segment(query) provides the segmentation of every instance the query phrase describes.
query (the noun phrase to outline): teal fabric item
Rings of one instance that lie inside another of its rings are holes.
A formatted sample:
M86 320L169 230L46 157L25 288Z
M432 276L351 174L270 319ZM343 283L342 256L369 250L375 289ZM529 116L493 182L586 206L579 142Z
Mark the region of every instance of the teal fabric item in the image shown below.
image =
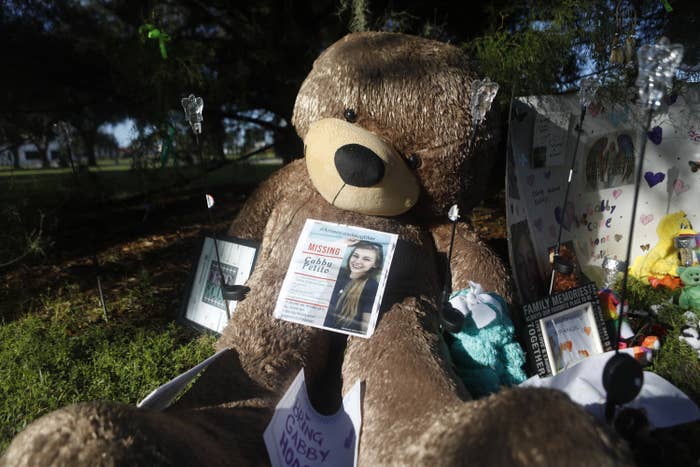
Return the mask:
M469 288L460 290L451 296L451 304L456 300L462 300L457 309L468 307L465 302L485 304L495 311L495 318L481 328L477 326L472 313L468 312L463 326L460 332L452 334L453 338L450 349L456 372L474 397L481 397L496 392L503 386L512 386L522 383L527 377L522 368L525 362L525 353L514 337L514 327L507 313L507 305L501 296L493 293L482 294L478 283ZM486 295L496 300L489 300Z

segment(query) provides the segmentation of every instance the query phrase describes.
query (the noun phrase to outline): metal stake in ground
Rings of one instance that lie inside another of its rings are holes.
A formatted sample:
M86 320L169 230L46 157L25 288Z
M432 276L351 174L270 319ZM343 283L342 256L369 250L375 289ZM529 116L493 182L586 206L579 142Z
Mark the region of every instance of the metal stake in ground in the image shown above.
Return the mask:
M230 309L227 297L224 292L227 284L226 283L223 272L223 264L221 260L218 245L218 240L214 228L213 220L211 214L211 209L215 202L213 197L209 194L205 194L205 198L207 207L207 211L209 219L209 223L212 229L212 234L215 252L217 260L220 286L227 316L227 319L231 319Z
M69 123L65 121L59 121L54 124L53 129L56 134L63 142L67 151L73 177L75 178L77 174L74 164L74 156L72 148L71 131L71 127ZM105 322L108 322L108 311L107 309L100 277L100 268L97 257L95 242L93 237L92 245L93 255L93 267L95 271L99 300L103 311L103 315ZM92 235L97 235L94 231Z
M451 281L450 266L457 224L460 217L458 205L454 204L449 210L448 217L452 223L451 236L445 267L443 292L441 297L440 310L443 326L449 332L456 333L460 331L466 317L449 304L449 297L451 289ZM474 152L477 133L488 112L499 89L498 84L486 77L482 80L477 80L472 83L472 90L470 98L470 111L472 118L472 130L469 143L469 150Z
M683 47L678 44L672 44L664 37L657 44L641 46L638 52L639 71L636 83L639 91L640 103L648 112L644 133L648 132L653 116L653 111L659 107L666 90L671 89L672 79L683 55ZM639 363L631 356L619 353L619 344L626 297L629 267L626 267L623 276L620 300L619 322L615 340L615 355L607 362L603 372L603 384L607 392L605 413L608 422L612 422L617 406L631 401L640 393L643 382L643 372ZM643 138L640 154L640 159L635 179L635 188L626 255L626 265L630 264L631 249L643 166L643 161L647 138Z
M223 301L224 301L227 319L231 319L229 301L239 301L245 298L249 288L241 285L227 284L223 272L223 264L221 260L218 245L218 239L215 230L211 210L214 205L214 199L212 195L205 193L205 197L209 222L213 238L219 273L220 287ZM185 117L192 129L194 134L201 162L203 162L203 156L202 143L199 139L198 135L202 132L203 110L203 99L190 94L188 97L180 99L185 113Z
M230 319L230 310L229 301L240 301L244 299L251 288L243 285L227 284L223 273L223 269L218 246L218 239L214 230L213 221L211 214L211 209L214 204L214 199L211 195L207 194L205 196L209 218L209 222L212 227L212 233L217 261L219 265L219 274L222 297L224 301L228 319Z
M570 189L575 168L577 152L580 140L587 108L592 101L598 86L592 78L583 78L581 82L579 93L579 100L581 107L578 126L576 127L577 135L572 158L571 166L569 171L565 193L560 210L560 214L558 234L552 261L552 270L550 279L549 296L553 291L554 281L556 273L560 273L565 275L573 273L573 264L563 259L560 254L562 233L564 222L564 217L567 211L566 206L567 206Z

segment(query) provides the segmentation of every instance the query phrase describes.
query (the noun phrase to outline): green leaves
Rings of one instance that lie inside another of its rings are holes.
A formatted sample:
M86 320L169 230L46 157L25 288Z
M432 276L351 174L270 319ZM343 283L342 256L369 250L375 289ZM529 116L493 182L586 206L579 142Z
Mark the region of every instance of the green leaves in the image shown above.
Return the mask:
M529 27L522 27L514 31L503 28L476 38L466 45L471 54L478 62L483 73L499 83L504 91L515 87L515 95L545 93L554 92L560 77L569 73L575 63L574 44L575 34L565 28L562 22L566 20L566 16L556 16L555 19L533 20ZM503 92L502 96L510 98L510 92Z
M159 48L161 56L164 60L168 58L167 52L165 43L171 40L169 35L163 32L151 24L147 23L139 27L138 33L142 37L146 37L149 39L154 39L158 41Z

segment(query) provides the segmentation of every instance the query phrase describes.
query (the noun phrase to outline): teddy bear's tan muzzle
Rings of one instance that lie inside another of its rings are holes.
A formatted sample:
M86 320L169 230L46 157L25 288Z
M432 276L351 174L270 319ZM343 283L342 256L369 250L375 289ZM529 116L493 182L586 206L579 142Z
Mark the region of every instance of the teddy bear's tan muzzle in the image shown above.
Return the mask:
M311 125L304 141L307 170L314 186L328 202L342 209L372 215L394 216L405 212L415 205L418 199L420 188L416 177L393 147L374 134L357 125L338 119L321 119Z

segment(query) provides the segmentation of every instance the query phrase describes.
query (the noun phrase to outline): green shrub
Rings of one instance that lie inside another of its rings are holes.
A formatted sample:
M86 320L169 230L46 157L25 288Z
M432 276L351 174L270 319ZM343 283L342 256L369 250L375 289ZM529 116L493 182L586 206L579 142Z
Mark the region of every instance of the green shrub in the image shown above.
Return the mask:
M688 395L695 402L700 404L700 362L696 353L692 347L678 339L685 324L684 311L677 303L677 298L680 292L678 289L674 291L666 288L654 288L630 276L628 283L628 292L627 299L631 309L648 309L653 305L658 305L657 313L648 321L662 325L668 333L662 340L662 344L651 365L645 369L654 372L671 382Z

